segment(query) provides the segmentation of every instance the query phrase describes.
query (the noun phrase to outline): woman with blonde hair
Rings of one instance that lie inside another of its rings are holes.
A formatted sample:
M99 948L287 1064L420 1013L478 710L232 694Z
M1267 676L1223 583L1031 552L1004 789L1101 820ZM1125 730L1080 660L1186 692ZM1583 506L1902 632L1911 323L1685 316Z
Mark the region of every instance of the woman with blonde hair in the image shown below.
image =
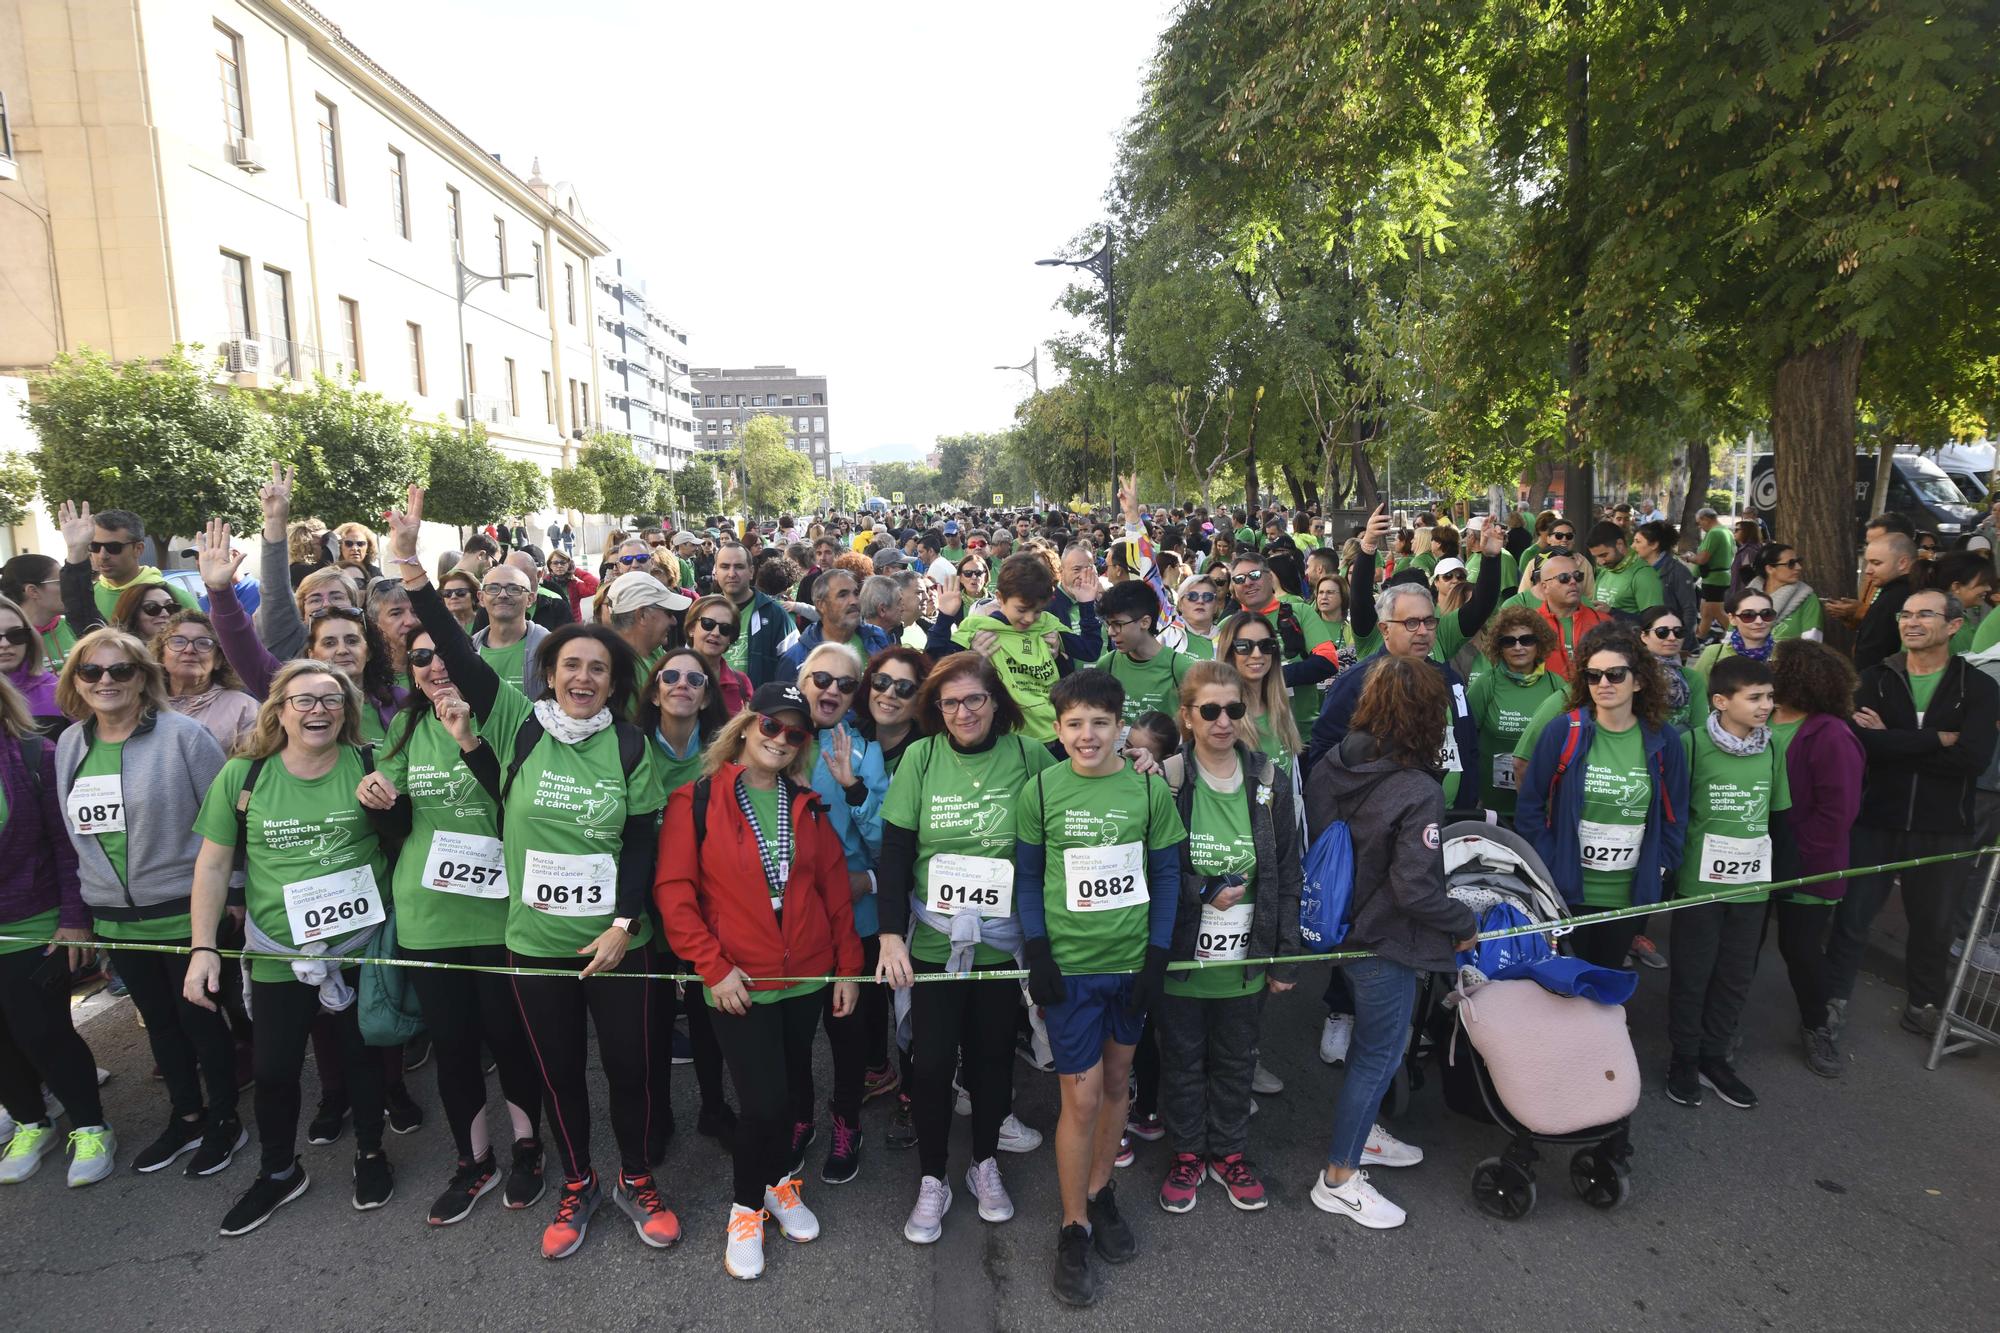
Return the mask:
M351 522L340 525L335 531L338 565L359 568L368 582L381 577L374 534L360 523Z
M438 595L466 634L473 634L479 612L480 581L467 570L453 568L442 575L438 581Z
M737 609L727 596L713 594L696 599L683 616L683 626L687 644L703 659L715 684L725 713L733 717L746 706L752 690L748 676L726 664L725 655L740 631L741 623Z
M1248 724L1253 730L1256 747L1289 775L1303 746L1281 667L1283 651L1275 630L1264 616L1250 612L1237 612L1223 622L1216 639L1216 661L1231 665L1241 679Z
M207 614L183 609L170 618L162 631L150 643L151 656L163 667L167 684L168 708L201 723L227 754L254 722L259 701L242 688L242 683L219 648L219 639Z

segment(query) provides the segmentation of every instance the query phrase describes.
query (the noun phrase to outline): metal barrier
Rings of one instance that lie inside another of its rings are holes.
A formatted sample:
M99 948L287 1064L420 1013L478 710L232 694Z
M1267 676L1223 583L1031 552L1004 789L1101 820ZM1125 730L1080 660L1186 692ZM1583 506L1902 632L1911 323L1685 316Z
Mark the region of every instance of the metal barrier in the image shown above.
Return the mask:
M1942 1057L1986 1045L2000 1047L2000 938L1995 937L1996 916L2000 911L2000 854L1988 853L1981 895L1962 949L1925 1068L1935 1071Z

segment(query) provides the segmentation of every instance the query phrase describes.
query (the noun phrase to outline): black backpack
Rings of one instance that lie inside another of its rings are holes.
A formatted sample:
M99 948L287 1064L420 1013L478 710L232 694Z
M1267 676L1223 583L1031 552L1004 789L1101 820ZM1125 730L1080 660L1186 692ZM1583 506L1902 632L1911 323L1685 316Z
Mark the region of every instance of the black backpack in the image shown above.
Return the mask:
M491 774L478 768L473 769L481 784L495 800L500 819L504 820L505 801L515 780L533 750L546 733L538 718L531 714L517 730L511 762L496 789ZM628 782L644 758L646 739L636 726L621 720L613 723L618 743L621 767Z

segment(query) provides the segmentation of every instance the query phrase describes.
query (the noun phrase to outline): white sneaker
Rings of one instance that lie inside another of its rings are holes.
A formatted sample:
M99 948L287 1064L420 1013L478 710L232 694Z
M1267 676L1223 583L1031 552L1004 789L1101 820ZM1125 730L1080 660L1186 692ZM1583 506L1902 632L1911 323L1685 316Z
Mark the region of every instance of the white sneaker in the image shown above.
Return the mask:
M1406 1218L1405 1210L1389 1201L1370 1184L1366 1171L1358 1171L1339 1187L1327 1183L1323 1169L1317 1175L1311 1194L1311 1202L1321 1210L1339 1216L1344 1216L1370 1229L1391 1229L1402 1225Z
M4 1108L0 1106L0 1151L4 1149L11 1141L18 1127L18 1123Z
M767 1188L765 1195L765 1210L779 1226L786 1239L800 1244L817 1238L820 1233L819 1221L814 1213L805 1205L799 1192L800 1180L789 1177Z
M942 1218L949 1209L953 1197L947 1182L936 1177L927 1175L921 1179L919 1197L906 1222L904 1233L906 1240L916 1244L933 1244L940 1238L942 1230Z
M956 1115L962 1117L969 1117L972 1113L971 1101L968 1092L954 1081L954 1110Z
M997 1144L999 1150L1011 1153L1028 1153L1038 1148L1043 1143L1043 1136L1041 1132L1021 1122L1017 1117L1010 1113L1001 1123Z
M731 1277L743 1280L754 1280L760 1276L764 1268L764 1212L733 1204L726 1233L725 1269Z
M965 1183L978 1201L978 1211L982 1220L991 1223L1001 1223L1013 1219L1014 1206L1004 1186L996 1158L989 1158L974 1164L966 1172Z
M1259 1061L1254 1064L1252 1083L1252 1093L1263 1095L1275 1095L1283 1092L1285 1085L1283 1080L1269 1070Z
M73 1156L67 1174L67 1183L72 1188L90 1185L108 1177L113 1171L117 1142L114 1131L107 1125L75 1128L68 1137Z
M0 1184L14 1184L23 1182L36 1173L43 1158L57 1150L62 1140L51 1119L38 1125L20 1125L0 1159Z
M1422 1149L1400 1141L1377 1124L1372 1126L1362 1156L1364 1167L1406 1167L1421 1163L1424 1155Z
M1353 1016L1345 1014L1329 1014L1324 1025L1319 1046L1319 1057L1323 1062L1338 1068L1345 1065L1353 1028Z

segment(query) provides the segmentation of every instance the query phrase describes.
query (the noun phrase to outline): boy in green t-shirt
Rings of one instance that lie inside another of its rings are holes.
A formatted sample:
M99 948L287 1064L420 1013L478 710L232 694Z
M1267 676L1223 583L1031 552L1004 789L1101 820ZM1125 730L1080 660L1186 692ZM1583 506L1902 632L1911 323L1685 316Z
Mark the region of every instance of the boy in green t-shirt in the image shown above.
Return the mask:
M1767 664L1737 655L1718 661L1707 680L1712 711L1705 724L1681 737L1688 754L1691 792L1686 854L1678 873L1677 896L1689 898L1752 885L1751 893L1674 911L1668 1023L1672 1054L1667 1083L1667 1096L1681 1105L1700 1106L1705 1087L1734 1107L1754 1108L1758 1098L1729 1065L1728 1052L1753 978L1768 894L1762 887L1781 877L1776 865L1779 852L1790 853L1786 823L1771 816L1790 807L1784 749L1766 726L1773 709L1773 676Z
M1116 678L1124 692L1122 723L1127 729L1141 715L1152 710L1175 715L1179 706L1179 683L1193 659L1167 648L1157 636L1159 600L1151 585L1136 579L1114 585L1099 599L1098 616L1112 648L1095 665Z
M1108 1262L1122 1263L1136 1254L1136 1239L1117 1208L1111 1178L1128 1112L1127 1080L1148 1009L1161 992L1179 900L1180 846L1187 836L1164 779L1134 771L1117 747L1125 691L1108 672L1087 668L1058 681L1048 696L1068 762L1039 772L1018 802L1015 886L1032 1002L1042 1007L1062 1096L1055 1146L1063 1214L1052 1286L1057 1297L1069 1305L1089 1305L1096 1299L1096 1280L1088 1264L1092 1247Z

